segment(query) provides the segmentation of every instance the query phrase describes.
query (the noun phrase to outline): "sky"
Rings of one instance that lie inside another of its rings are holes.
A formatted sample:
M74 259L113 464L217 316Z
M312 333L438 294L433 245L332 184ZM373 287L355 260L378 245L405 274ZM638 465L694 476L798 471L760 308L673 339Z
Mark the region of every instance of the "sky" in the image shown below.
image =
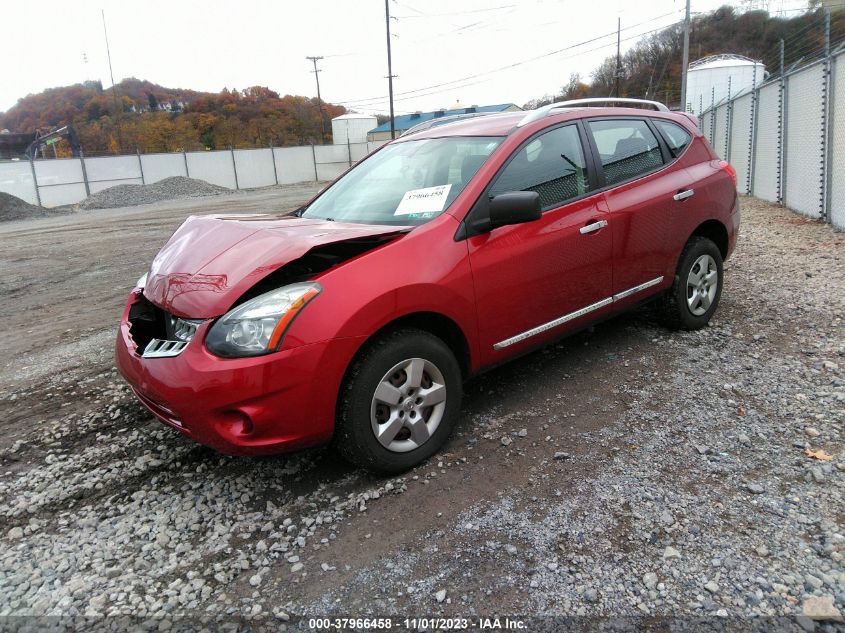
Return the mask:
M21 27L3 29L5 55L0 63L0 112L10 109L18 99L46 88L100 79L105 87L111 86L101 10L105 11L115 82L132 76L168 87L210 91L264 85L282 94L316 95L313 67L305 56L324 56L318 64L322 98L360 112L383 113L388 110L385 16L384 0L227 0L199 0L127 2L123 0L31 0L0 5L0 22ZM389 0L396 113L432 110L460 103L474 106L512 102L518 104L558 91L573 72L586 79L605 57L615 53L617 19L621 19L623 52L645 34L683 19L683 0L593 0ZM806 0L772 0L754 4L792 16L806 6ZM711 11L723 4L748 5L748 1L692 0L692 13Z

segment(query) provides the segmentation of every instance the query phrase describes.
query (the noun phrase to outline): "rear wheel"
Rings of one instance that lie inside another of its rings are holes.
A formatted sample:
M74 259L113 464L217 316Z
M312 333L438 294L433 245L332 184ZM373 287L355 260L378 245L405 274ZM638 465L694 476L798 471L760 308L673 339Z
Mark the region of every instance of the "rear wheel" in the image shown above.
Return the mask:
M723 280L723 260L718 247L708 238L694 236L688 242L682 252L672 287L664 294L661 304L662 319L666 325L675 329L699 329L706 325L716 310L721 295Z
M427 332L409 328L390 332L371 343L353 364L345 381L338 410L334 444L338 451L347 461L370 470L386 473L403 472L426 459L439 449L448 437L458 415L461 399L461 372L453 353L442 340Z

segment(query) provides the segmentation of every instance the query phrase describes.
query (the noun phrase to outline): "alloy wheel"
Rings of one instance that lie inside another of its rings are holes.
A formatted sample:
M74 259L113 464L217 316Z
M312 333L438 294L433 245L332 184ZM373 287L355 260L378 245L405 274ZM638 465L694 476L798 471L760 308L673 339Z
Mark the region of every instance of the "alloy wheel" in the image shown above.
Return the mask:
M419 358L412 358L398 363L386 373L376 387L371 404L371 426L376 439L386 449L393 452L408 452L420 447L433 435L443 418L446 406L447 391L443 374L432 362Z
M706 313L715 299L718 287L719 278L718 268L716 262L710 254L703 254L695 260L689 272L687 280L687 304L691 313L696 316L700 316Z

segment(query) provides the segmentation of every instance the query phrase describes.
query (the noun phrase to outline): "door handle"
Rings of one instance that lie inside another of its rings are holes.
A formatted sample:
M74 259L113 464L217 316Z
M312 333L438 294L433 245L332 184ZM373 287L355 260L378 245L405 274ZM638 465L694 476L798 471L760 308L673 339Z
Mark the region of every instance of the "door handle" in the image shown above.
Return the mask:
M592 233L601 229L608 225L608 220L599 220L583 226L580 230L580 234L587 234Z
M693 189L689 189L687 190L681 191L675 194L672 198L676 201L681 201L691 197L695 194Z

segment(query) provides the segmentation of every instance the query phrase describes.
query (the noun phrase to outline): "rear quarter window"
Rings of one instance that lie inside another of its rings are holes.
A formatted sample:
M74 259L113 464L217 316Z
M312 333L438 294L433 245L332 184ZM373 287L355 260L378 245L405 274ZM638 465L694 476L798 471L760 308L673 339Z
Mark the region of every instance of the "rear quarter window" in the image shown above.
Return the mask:
M690 144L692 137L686 129L679 125L668 121L654 119L654 123L663 135L673 156L677 158L686 148Z

